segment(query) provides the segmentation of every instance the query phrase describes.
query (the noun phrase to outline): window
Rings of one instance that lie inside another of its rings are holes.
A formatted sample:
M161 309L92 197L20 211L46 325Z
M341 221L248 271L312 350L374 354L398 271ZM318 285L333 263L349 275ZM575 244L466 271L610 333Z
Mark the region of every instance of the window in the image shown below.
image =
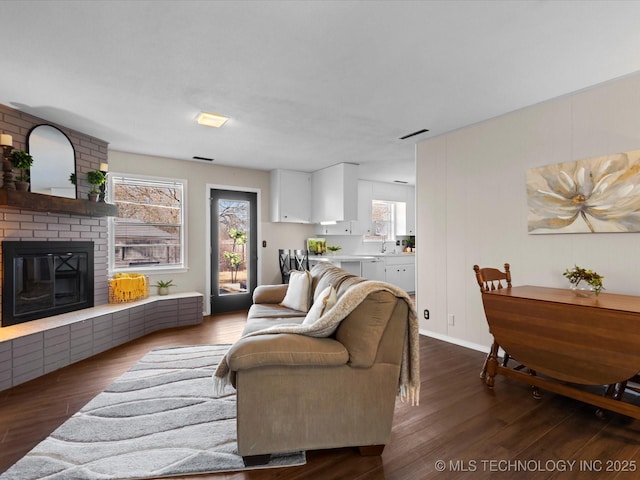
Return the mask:
M385 200L372 200L371 234L364 236L364 242L396 241L398 236L407 234L407 206L406 202L391 201Z
M119 209L118 217L112 218L110 225L110 272L185 269L185 247L184 201L186 181L182 180L164 179L129 175L109 174L109 189L110 199Z
M372 228L371 235L365 236L364 241L395 241L396 233L397 202L377 200L372 200Z

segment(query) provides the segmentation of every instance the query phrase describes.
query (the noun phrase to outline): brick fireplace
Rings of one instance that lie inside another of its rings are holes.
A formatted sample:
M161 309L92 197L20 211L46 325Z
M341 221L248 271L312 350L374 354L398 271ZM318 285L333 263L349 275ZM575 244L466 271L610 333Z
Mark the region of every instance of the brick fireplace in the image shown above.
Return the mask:
M0 242L44 242L49 244L64 242L79 243L92 242L94 257L93 307L76 310L0 328L0 392L7 389L158 330L202 323L203 295L197 292L187 292L147 298L136 302L117 304L108 304L108 255L107 216L115 213L115 207L105 204L24 192L16 192L0 188ZM55 124L68 136L75 150L78 199L86 199L90 187L86 180L86 171L100 169L100 163L107 163L107 143L103 141ZM13 148L24 150L27 133L36 125L53 123L0 105L0 131L13 137ZM4 266L0 257L0 273Z
M8 240L25 242L32 241L94 241L94 306L108 303L107 258L108 241L107 234L107 217L92 216L34 211L4 207L0 206L0 241ZM0 104L0 131L13 137L14 149L27 150L26 141L28 132L36 125L47 124L56 126L68 136L75 151L78 198L86 198L90 187L86 179L86 172L99 169L101 163L108 163L107 142L29 114L5 106Z

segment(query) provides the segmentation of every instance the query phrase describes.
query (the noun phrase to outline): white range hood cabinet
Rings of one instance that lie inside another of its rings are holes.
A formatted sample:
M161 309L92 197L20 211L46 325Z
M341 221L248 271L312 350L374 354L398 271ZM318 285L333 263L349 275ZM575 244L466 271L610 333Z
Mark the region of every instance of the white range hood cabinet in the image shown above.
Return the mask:
M357 219L358 175L358 164L343 163L312 172L312 223L349 221Z

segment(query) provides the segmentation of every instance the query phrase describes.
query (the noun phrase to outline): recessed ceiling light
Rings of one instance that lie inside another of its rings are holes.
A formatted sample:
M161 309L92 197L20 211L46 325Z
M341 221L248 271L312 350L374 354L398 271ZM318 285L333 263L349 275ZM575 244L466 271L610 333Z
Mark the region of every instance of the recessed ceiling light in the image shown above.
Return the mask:
M228 117L212 113L201 112L197 118L197 122L201 125L217 128L221 127L228 119Z

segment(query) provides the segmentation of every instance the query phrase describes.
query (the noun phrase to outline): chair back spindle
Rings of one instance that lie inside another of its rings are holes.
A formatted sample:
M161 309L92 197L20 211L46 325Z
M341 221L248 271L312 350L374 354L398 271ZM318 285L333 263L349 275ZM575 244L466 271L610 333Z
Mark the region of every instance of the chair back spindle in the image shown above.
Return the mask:
M503 272L495 268L480 268L477 264L473 267L476 274L476 279L482 293L504 288L508 288L512 287L511 280L510 266L509 263L504 263L504 272Z

